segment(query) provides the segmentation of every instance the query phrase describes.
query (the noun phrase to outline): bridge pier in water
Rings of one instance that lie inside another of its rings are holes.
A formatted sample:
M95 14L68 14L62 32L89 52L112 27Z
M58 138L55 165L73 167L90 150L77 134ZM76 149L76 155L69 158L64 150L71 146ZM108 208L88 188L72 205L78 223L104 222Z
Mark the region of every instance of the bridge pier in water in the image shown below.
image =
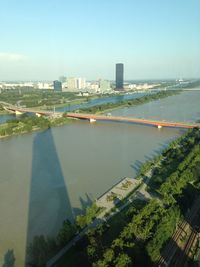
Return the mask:
M17 110L15 112L16 115L21 115L25 113Z
M37 118L38 117L39 117L43 116L39 113L36 113Z
M90 123L96 122L96 119L91 118L89 119Z

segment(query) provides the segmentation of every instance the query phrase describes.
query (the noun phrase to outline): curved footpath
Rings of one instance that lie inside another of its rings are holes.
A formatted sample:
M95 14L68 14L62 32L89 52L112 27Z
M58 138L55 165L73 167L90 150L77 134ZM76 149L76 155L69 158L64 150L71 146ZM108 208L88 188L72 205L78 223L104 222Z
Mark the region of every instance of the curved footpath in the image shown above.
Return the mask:
M58 260L62 258L67 251L73 246L81 239L82 239L89 229L94 228L104 222L108 221L114 216L118 213L120 212L136 199L151 199L152 197L146 190L147 187L150 179L152 175L152 169L146 173L145 178L145 183L140 180L133 179L129 178L125 178L113 187L100 197L97 201L97 206L99 201L99 205L103 204L102 203L102 198L103 199L112 191L119 190L119 186L121 186L123 182L127 180L127 179L133 183L133 185L131 189L127 190L127 194L123 196L122 201L128 194L129 196L124 204L118 208L117 207L116 211L112 212L107 216L106 216L111 210L116 205L108 205L104 206L104 208L106 207L97 217L92 223L85 228L76 236L62 249L52 258L47 262L46 267L51 267L55 265ZM134 193L130 195L131 192L133 192L137 187L137 189ZM105 203L104 199L103 203ZM157 165L156 163L155 168Z

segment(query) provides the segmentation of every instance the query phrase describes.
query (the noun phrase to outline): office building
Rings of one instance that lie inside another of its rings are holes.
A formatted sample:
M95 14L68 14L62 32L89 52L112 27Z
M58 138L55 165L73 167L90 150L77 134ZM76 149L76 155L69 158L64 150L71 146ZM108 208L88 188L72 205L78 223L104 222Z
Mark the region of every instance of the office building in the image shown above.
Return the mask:
M54 91L62 91L62 83L60 81L56 80L54 82L53 80L53 85Z
M99 91L102 92L110 91L111 89L110 82L106 80L100 80L99 83Z
M71 91L72 89L72 91L77 89L77 79L73 77L69 77L68 79L67 77L67 86L69 91Z
M80 78L71 77L67 78L67 87L69 91L78 90L85 89L86 87L86 82L85 78Z
M85 78L77 78L77 89L81 90L79 89L85 89L86 87L86 82Z
M116 66L116 90L123 90L124 76L124 65L121 63L117 63Z

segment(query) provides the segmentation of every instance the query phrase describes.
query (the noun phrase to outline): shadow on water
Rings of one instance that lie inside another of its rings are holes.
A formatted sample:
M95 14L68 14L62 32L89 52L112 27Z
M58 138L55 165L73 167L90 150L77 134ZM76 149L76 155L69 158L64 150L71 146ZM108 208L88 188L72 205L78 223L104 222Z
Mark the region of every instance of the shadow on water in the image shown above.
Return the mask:
M58 230L61 226L63 221L66 219L73 221L74 217L68 193L67 186L64 179L51 129L44 132L40 132L35 135L33 145L32 168L29 197L28 218L26 248L25 266L28 266L28 257L27 248L35 235L53 236L56 235Z
M15 259L14 252L13 250L9 250L5 253L4 257L4 261L2 267L14 267L15 265Z
M137 174L141 168L141 167L143 164L143 162L138 160L136 160L135 163L130 165L130 167L136 171Z
M85 198L86 196L85 200L83 197L79 197L80 204L81 206L80 208L76 207L73 207L73 212L75 216L84 214L88 206L89 207L90 207L94 201L95 200L86 193L85 194Z

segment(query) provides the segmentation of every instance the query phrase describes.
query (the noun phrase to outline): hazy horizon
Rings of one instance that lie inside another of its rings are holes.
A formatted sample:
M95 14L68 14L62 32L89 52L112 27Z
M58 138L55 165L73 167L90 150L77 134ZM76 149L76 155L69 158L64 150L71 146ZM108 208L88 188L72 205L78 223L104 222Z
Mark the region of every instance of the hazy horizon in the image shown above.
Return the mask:
M158 80L200 77L200 38L199 31L200 19L199 14L200 4L198 0L185 1L181 0L161 2L157 0L149 1L145 0L138 2L134 0L127 0L123 1L118 0L102 1L87 0L83 1L79 0L69 1L60 0L56 1L42 1L34 0L17 2L13 0L9 0L1 4L1 11L0 22L3 26L1 30L0 59L0 81L21 81L36 80L41 81L54 80L63 75L69 77L84 77L88 80L106 79L115 80L115 64L119 62L124 63L125 75L125 80Z

